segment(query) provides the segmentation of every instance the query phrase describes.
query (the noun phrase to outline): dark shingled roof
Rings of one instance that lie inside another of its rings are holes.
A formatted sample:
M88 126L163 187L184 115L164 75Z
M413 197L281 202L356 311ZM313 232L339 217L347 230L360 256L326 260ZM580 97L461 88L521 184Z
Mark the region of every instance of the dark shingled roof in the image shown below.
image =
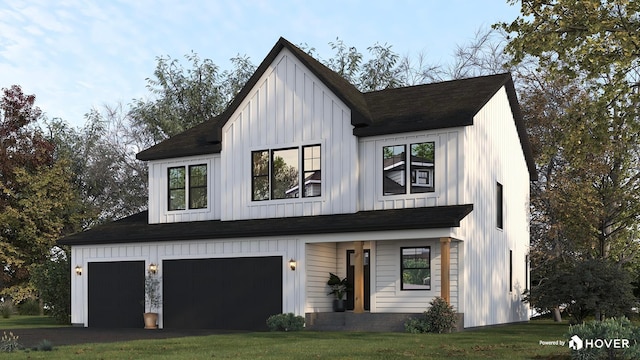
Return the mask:
M369 211L347 214L328 215L246 220L226 221L215 220L183 223L148 224L148 215L146 211L57 240L59 245L74 245L136 243L141 242L233 238L264 236L286 236L310 234L323 234L353 232L441 228L459 227L461 220L473 210L473 205L447 206Z
M334 93L352 110L351 123L354 127L353 134L361 137L473 125L474 116L502 86L505 86L527 164L531 180L537 180L537 175L532 151L524 125L511 75L507 73L487 76L363 93L338 74L283 38L280 38L249 80L225 111L219 116L203 124L188 130L139 153L136 157L141 160L152 160L220 152L221 129L251 90L279 53L285 48L290 51Z

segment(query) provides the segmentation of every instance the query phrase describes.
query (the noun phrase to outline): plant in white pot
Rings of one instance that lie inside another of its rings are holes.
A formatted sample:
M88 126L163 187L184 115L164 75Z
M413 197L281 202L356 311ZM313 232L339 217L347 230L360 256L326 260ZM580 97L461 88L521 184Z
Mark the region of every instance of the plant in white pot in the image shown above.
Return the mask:
M162 295L160 289L160 277L156 274L149 271L145 279L145 308L147 312L144 313L144 317L145 329L158 329L158 310L162 302Z
M347 280L347 278L341 279L336 275L330 272L330 277L327 283L331 290L327 295L331 295L333 294L335 298L333 302L333 310L336 312L345 312L345 297L347 293L350 289L350 285Z

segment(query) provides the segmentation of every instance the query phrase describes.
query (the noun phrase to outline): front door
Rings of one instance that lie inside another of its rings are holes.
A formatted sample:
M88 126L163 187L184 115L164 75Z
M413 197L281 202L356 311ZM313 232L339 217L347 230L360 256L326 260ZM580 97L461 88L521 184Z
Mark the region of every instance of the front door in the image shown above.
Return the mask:
M370 250L365 248L364 253L364 257L363 261L364 265L364 310L370 310ZM355 250L347 250L347 279L349 283L352 287L354 286L355 268L354 266L355 262ZM354 301L353 288L347 293L346 310L354 310Z

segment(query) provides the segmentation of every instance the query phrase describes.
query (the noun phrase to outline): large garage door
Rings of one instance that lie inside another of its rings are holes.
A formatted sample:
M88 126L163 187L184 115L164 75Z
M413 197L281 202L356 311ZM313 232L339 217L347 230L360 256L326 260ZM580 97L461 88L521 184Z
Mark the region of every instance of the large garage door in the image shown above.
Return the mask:
M242 258L172 260L163 260L163 287L164 291L163 314L163 328L196 328L254 330L267 330L265 320L271 315L282 313L282 257L250 257Z
M144 287L145 265L144 261L132 261L128 262L92 262L88 264L88 326L95 327L141 328L145 325L143 321L144 305Z

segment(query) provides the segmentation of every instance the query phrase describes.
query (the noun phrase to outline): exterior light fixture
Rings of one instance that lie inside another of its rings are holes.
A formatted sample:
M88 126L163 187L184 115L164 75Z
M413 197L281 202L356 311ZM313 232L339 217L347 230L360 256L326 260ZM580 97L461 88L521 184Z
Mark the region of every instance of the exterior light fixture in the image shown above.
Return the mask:
M81 276L82 274L82 267L79 265L78 265L75 267L75 271L76 275Z
M151 263L148 268L148 271L152 274L156 274L157 272L157 265L155 263Z
M293 258L289 260L289 266L292 271L295 271L296 269L297 262L296 264L296 262Z

